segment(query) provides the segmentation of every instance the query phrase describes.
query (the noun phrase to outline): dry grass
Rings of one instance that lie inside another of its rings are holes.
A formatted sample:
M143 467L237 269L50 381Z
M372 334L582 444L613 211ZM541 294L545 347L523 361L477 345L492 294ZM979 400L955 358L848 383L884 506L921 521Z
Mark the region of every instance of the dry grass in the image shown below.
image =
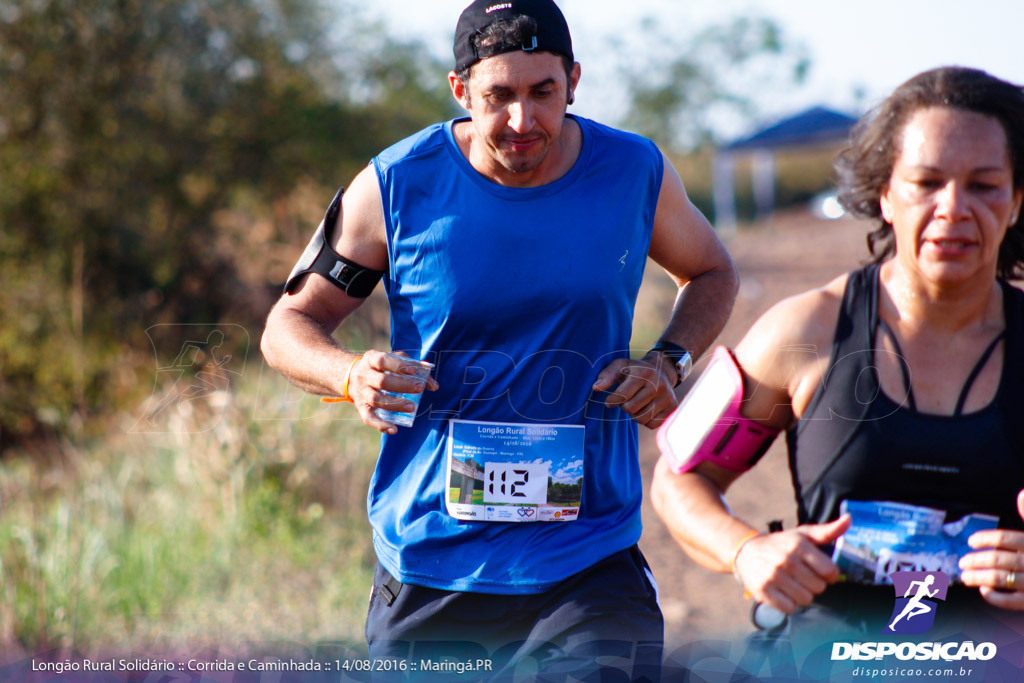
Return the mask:
M234 385L197 399L175 401L140 433L135 416L126 416L122 431L81 450L64 443L63 453L47 462L15 457L0 472L3 513L0 519L0 645L4 650L88 654L248 649L285 640L298 643L341 642L359 646L372 565L369 530L365 520L365 492L376 454L376 439L340 407L323 408L315 399L298 397L277 378L240 378Z

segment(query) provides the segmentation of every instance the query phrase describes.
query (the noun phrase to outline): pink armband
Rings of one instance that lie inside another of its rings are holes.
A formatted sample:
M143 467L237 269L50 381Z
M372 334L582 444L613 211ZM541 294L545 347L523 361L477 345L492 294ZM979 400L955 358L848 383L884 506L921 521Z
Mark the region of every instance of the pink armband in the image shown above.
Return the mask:
M715 350L706 369L678 407L657 431L657 443L662 453L668 458L672 471L676 473L688 472L701 463L707 461L736 472L747 471L763 456L780 430L763 426L741 415L740 411L744 400L743 378L733 354L725 346L719 346Z

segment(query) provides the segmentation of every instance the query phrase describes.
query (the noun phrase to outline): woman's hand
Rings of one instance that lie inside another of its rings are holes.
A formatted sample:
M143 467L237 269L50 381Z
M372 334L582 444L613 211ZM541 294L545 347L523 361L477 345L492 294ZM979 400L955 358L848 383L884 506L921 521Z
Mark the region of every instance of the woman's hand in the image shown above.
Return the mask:
M1005 529L995 529L976 532L968 539L969 546L979 549L960 558L959 566L962 571L961 579L965 585L978 587L983 598L992 605L1008 609L1024 610L1024 532ZM1018 495L1017 502L1018 512L1024 519L1024 489Z
M787 614L793 613L798 607L807 605L839 577L839 569L819 547L835 542L850 525L850 515L845 515L828 524L805 524L791 530L757 536L744 543L734 559L734 570L744 587L755 600L769 605Z

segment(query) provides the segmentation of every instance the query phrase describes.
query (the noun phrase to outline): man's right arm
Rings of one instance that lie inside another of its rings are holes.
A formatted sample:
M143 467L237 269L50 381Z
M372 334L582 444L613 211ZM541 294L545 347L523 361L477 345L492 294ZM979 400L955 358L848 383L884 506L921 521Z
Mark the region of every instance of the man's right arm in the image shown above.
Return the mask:
M361 353L343 348L331 336L334 330L363 303L364 299L350 296L321 276L309 273L293 292L284 294L270 312L261 342L261 349L268 364L297 386L313 394L343 396L347 378L347 391L364 423L383 432L396 433L395 426L378 418L372 409L403 410L412 406L403 398L384 395L380 389L401 393L415 393L422 385L419 381L402 375L409 374L400 358L378 350L369 350ZM385 271L388 266L385 227L379 186L372 167L368 166L352 182L342 199L342 208L336 226L325 226L339 254L367 268ZM428 388L436 387L432 379Z

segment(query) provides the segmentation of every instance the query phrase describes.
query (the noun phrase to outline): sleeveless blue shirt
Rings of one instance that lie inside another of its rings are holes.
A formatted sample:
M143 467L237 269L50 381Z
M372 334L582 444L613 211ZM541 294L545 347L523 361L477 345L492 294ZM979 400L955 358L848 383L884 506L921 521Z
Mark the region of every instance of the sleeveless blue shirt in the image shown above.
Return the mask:
M493 183L475 171L457 147L452 130L456 121L437 124L389 148L373 160L381 188L389 261L385 285L390 307L392 349L435 363L439 391L425 393L414 426L382 437L380 454L367 499L375 550L381 564L400 581L439 589L511 594L541 592L640 539L642 482L638 463L637 426L623 410L604 408L605 395L591 390L599 372L616 358L628 357L634 304L644 271L663 170L663 156L649 140L572 116L583 132L579 159L561 179L537 188L510 188ZM459 520L449 515L445 504L448 426L450 420L584 425L584 478L579 518L571 522L509 523Z

